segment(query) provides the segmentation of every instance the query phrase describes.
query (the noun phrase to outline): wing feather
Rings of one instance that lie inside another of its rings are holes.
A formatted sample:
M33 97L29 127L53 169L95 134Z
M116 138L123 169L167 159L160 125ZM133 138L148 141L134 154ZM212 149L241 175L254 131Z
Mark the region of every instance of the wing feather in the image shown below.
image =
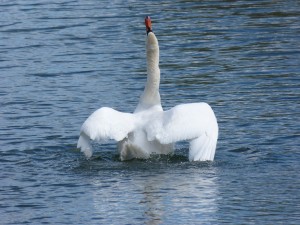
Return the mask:
M156 116L146 128L147 137L149 141L154 140L158 140L162 144L167 144L174 143L178 141L189 140L190 142L190 148L189 157L190 161L196 161L213 160L218 136L218 124L214 112L208 104L204 103L193 103L189 104L184 104L176 106L175 107Z
M104 141L110 139L112 139L116 141L120 141L126 137L129 133L133 131L135 127L134 116L129 113L123 113L115 110L111 108L104 107L99 109L89 116L82 126L81 129L80 137L78 141L77 147L82 149L80 150L85 153L88 158L92 156L92 149L89 143L90 139L97 141Z

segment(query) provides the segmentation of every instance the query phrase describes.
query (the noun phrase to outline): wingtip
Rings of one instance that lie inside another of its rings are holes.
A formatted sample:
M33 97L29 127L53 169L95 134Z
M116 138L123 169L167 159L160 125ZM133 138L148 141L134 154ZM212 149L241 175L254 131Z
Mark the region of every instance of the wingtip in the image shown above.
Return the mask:
M77 148L81 149L81 153L82 151L87 159L91 158L92 154L93 154L92 147L90 144L90 140L83 132L78 139Z
M192 141L190 143L189 157L189 161L213 161L214 159L216 148L216 141L208 137L206 137L203 135Z

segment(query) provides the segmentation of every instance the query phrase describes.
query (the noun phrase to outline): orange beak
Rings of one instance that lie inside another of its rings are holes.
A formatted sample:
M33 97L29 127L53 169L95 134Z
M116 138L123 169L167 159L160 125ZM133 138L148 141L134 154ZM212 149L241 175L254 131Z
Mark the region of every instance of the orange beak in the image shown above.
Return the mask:
M147 35L149 32L152 32L152 28L150 16L146 16L145 19L145 23Z

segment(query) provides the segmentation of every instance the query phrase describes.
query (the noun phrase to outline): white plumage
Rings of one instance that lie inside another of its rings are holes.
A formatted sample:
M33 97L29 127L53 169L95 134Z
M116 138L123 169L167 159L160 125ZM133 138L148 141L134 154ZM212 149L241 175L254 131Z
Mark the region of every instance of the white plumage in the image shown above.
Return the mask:
M103 107L94 112L83 124L77 146L88 158L92 156L92 148L90 144L90 140L101 141L112 139L118 142L118 149L121 160L128 160L134 158L148 158L152 154L169 154L174 152L174 142L186 140L190 142L189 157L189 161L200 161L213 160L217 143L218 135L218 126L216 118L212 109L207 103L198 103L182 104L174 107L167 111L163 111L161 104L159 92L160 73L159 66L159 48L157 39L152 31L150 17L146 17L145 21L147 32L146 46L147 54L147 82L143 94L141 95L139 103L134 113L125 113L117 111L111 108Z

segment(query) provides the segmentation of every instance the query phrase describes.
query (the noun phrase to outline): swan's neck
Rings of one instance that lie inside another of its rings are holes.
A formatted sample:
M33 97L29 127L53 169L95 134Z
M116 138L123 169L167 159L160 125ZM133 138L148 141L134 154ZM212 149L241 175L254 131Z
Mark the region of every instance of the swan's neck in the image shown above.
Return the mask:
M149 32L146 43L147 55L147 80L144 91L140 98L139 104L136 110L137 111L141 111L141 110L149 108L156 105L161 105L159 90L160 79L159 58L159 48L157 40L154 34Z
M158 99L156 98L159 97L159 90L160 78L159 59L159 50L158 48L156 49L147 49L147 80L144 92L145 97L151 98L155 98L151 100L157 100L159 101L155 103L159 103L160 105L160 98Z

